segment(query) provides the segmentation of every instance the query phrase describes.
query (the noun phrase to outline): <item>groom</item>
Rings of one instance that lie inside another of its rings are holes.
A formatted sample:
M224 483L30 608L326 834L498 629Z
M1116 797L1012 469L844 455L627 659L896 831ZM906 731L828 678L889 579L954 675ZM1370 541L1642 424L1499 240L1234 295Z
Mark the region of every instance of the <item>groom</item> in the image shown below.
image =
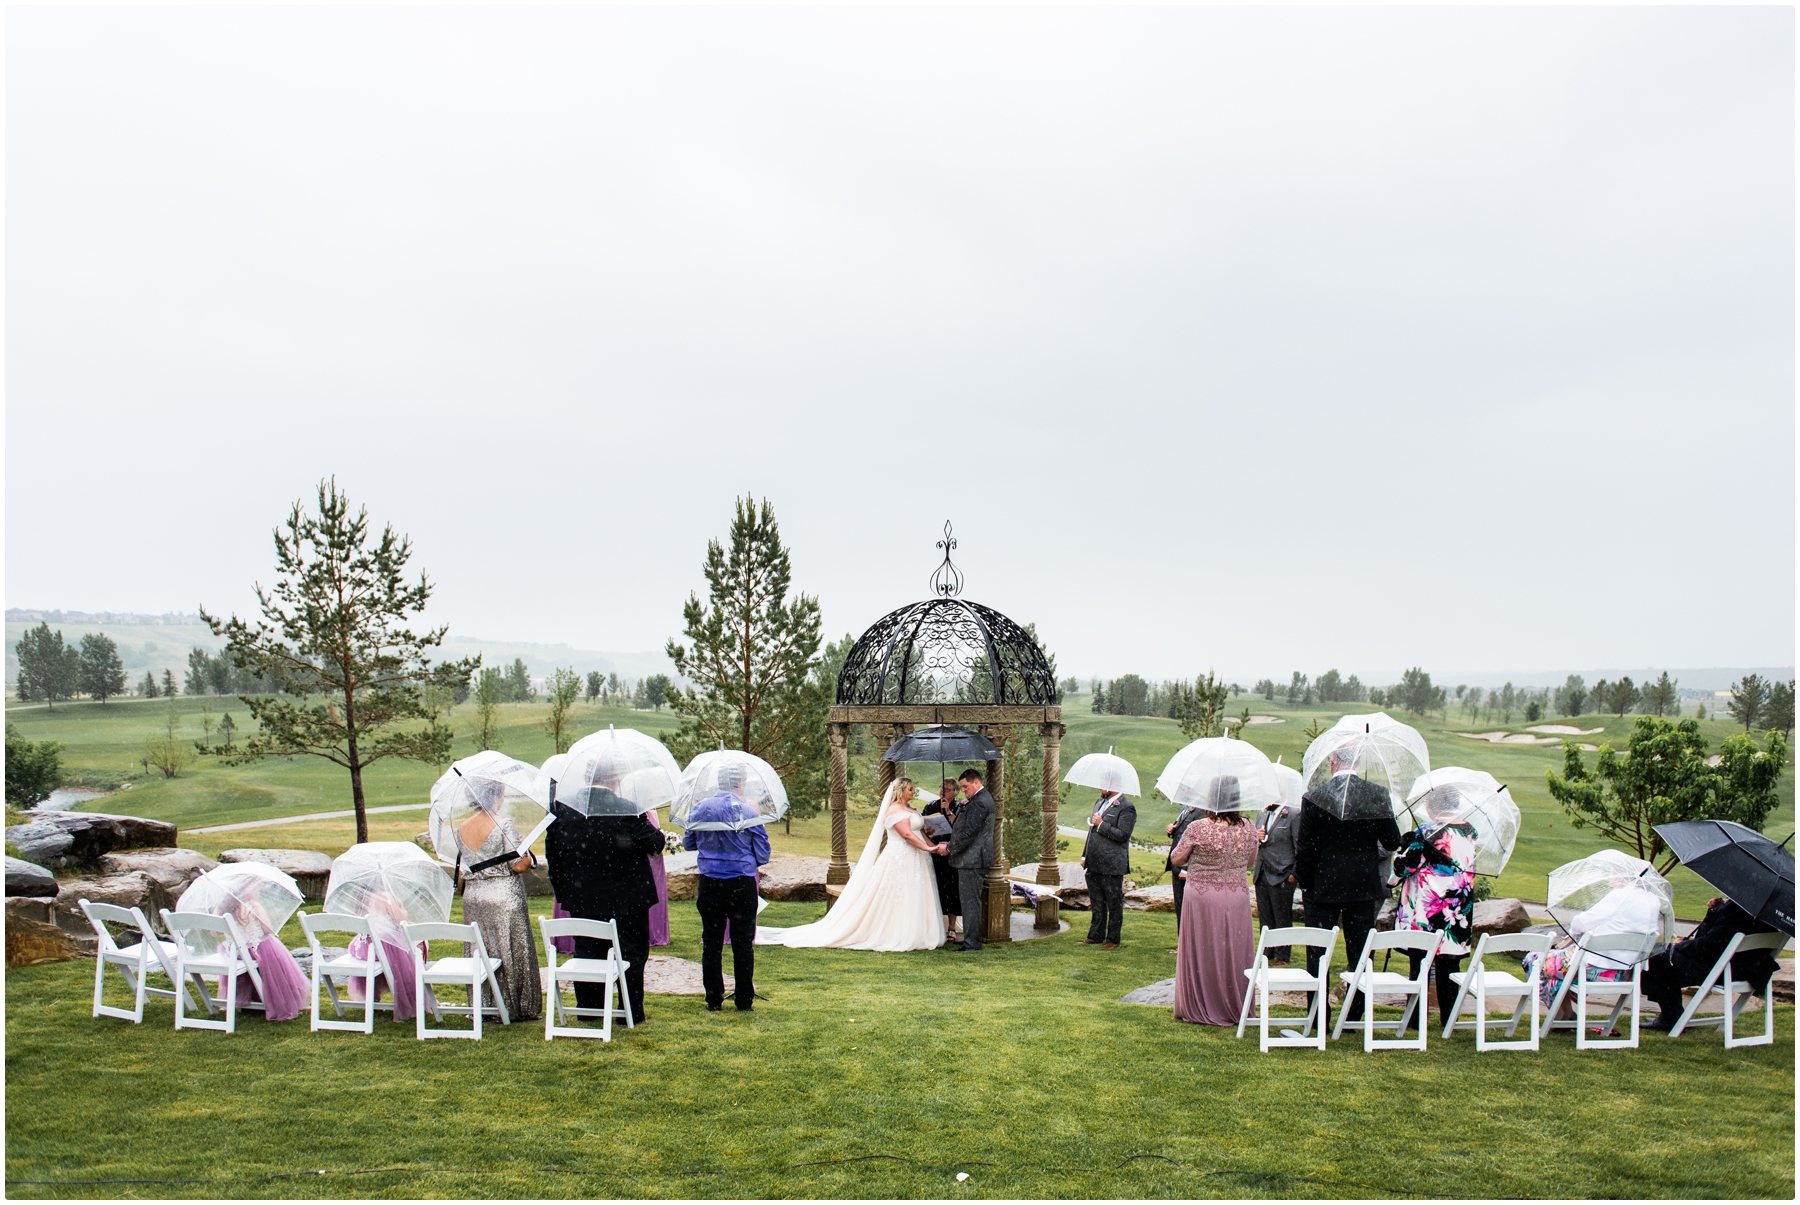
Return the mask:
M982 948L986 872L993 862L992 832L995 813L994 799L985 788L980 771L968 769L959 776L959 786L966 802L957 812L948 844L948 864L956 872L962 908L964 939L960 949L974 952ZM950 948L957 948L954 943L947 943Z

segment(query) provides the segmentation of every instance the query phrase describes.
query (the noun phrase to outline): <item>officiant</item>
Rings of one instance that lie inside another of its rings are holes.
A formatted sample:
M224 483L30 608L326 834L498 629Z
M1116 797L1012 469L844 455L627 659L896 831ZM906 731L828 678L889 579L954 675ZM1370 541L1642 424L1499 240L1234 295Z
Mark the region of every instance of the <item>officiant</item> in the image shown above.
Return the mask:
M933 853L931 857L937 893L945 918L947 940L960 941L957 931L961 913L960 890L956 870L950 865L948 855ZM925 817L942 816L944 828L927 819L926 833L932 841L947 841L959 807L957 780L945 778L941 783L939 796L924 807L921 812Z

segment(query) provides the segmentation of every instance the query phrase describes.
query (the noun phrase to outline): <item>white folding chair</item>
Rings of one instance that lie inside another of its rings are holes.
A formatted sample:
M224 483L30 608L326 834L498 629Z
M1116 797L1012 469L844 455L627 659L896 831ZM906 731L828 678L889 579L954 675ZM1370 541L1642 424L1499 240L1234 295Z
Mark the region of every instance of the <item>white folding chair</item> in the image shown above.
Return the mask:
M136 906L127 908L80 899L79 904L96 933L97 947L93 1016L119 1018L141 1023L147 996L174 999L178 992L186 996L186 990L179 976L175 943L159 938L151 929L141 909ZM104 977L107 966L117 967L134 997L134 1008L128 1009L103 1004ZM137 931L138 941L121 948L108 928L107 922ZM148 986L147 976L158 970L172 983L168 989ZM203 985L195 981L209 1013L216 1010ZM192 996L186 1002L192 1006Z
M1515 934L1483 934L1477 942L1468 970L1450 974L1451 981L1458 985L1457 996L1441 1035L1447 1040L1458 1026L1475 1029L1477 1052L1514 1049L1538 1050L1542 1032L1539 995L1542 958L1548 953L1552 941L1546 933L1519 933ZM1530 1036L1528 1040L1488 1040L1488 999L1516 998L1517 1002L1505 1028L1506 1037L1512 1039L1527 1005L1530 1009ZM1536 954L1540 955L1523 981L1509 970L1489 968L1486 958L1499 953ZM1475 1009L1474 1021L1459 1021L1460 1015L1472 996Z
M248 956L246 944L234 918L201 913L171 912L164 908L161 913L167 930L174 939L178 977L185 981L189 976L216 975L221 977L221 991L214 1001L223 1004L224 1020L186 1017L183 997L177 997L174 1022L175 1029L198 1028L234 1032L238 1009L263 1010L260 971ZM238 997L238 977L247 973L260 1000L239 1002ZM205 935L196 941L195 934Z
M478 925L432 922L405 925L408 945L412 948L417 999L416 1032L418 1039L445 1037L481 1039L484 1013L497 1013L503 1025L510 1025L510 1018L496 974L502 963L487 953ZM460 941L473 948L472 955L431 960L419 945L432 941ZM468 1007L441 1004L431 989L433 985L467 987L471 995ZM425 1018L428 1010L436 1015L472 1016L472 1030L427 1027ZM481 988L485 984L491 989L494 1006L482 1004Z
M1778 958L1788 939L1782 933L1740 934L1735 935L1696 992L1670 1033L1671 1037L1680 1036L1686 1029L1698 1026L1722 1026L1726 1050L1741 1046L1771 1045L1773 1041L1773 994L1767 982L1761 987L1765 1008L1765 1024L1761 1034L1745 1038L1736 1038L1734 1028L1736 1020L1758 989L1751 982L1734 979L1729 968L1734 954L1763 950ZM1715 992L1720 996L1723 1010L1720 1014L1697 1014L1705 1000Z
M367 919L357 915L322 913L310 915L302 911L298 916L311 948L311 1031L330 1030L372 1033L376 1009L392 1010L392 1003L375 1001L377 980L385 976L392 986L394 971L387 966L380 942L375 939ZM320 997L321 989L329 996L335 1015L340 1018L344 1015L343 1003L338 996L333 980L361 977L365 980L362 1021L322 1020ZM327 956L318 936L324 933L343 933L367 938L367 952L360 958L348 954Z
M1365 1052L1381 1049L1426 1049L1428 1022L1426 1010L1432 963L1443 937L1439 931L1397 930L1388 932L1370 931L1355 969L1340 973L1339 979L1348 986L1332 1036L1334 1040L1340 1036L1353 999L1360 993L1364 1001L1362 1024ZM1423 961L1416 979L1394 972L1373 970L1373 953L1386 950L1422 951ZM1406 996L1406 1008L1399 1021L1375 1021L1373 1012L1377 996ZM1403 1035L1417 1011L1418 1017L1418 1038L1406 1039ZM1375 1039L1376 1029L1393 1029L1398 1036L1394 1039Z
M1271 929L1266 927L1261 931L1255 963L1244 971L1247 983L1237 1034L1241 1038L1250 1015L1253 996L1259 998L1259 1050L1266 1053L1272 1046L1314 1046L1322 1050L1326 1048L1328 1013L1327 993L1331 958L1341 930L1298 927ZM1282 1037L1270 1038L1269 995L1270 991L1303 991L1313 993L1303 1030L1282 1029ZM1323 947L1317 974L1310 974L1301 967L1271 966L1266 952L1269 948L1294 946Z
M1571 970L1577 1004L1574 1021L1577 1050L1633 1048L1639 1045L1641 999L1640 985L1644 960L1655 942L1655 936L1647 934L1610 934L1583 938L1579 944L1580 952ZM1629 1037L1615 1039L1589 1036L1588 1007L1590 999L1613 1002L1612 1010L1601 1030L1603 1034L1613 1033L1624 1008L1630 1006ZM1615 968L1620 964L1630 964L1629 979L1590 981L1586 971L1595 962L1606 968Z
M540 916L539 922L549 963L547 981L552 1003L545 1011L545 1039L550 1040L555 1036L597 1038L610 1043L614 1016L623 1016L629 1029L635 1027L624 985L624 974L631 964L620 956L616 923L582 918L553 918ZM584 937L606 940L612 943L606 956L600 959L573 957L559 964L554 939L560 937ZM565 1007L562 994L564 984L595 983L604 984L604 1008ZM569 1017L603 1017L600 1030L568 1025ZM615 988L621 1004L616 1008L613 1003Z

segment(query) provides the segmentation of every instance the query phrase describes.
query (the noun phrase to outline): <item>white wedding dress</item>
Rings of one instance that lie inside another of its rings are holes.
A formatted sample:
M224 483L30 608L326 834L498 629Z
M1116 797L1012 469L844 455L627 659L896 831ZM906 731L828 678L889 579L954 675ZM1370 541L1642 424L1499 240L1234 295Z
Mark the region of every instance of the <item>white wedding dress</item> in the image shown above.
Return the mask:
M880 841L885 830L908 824L916 834L922 830L924 816L891 800L891 789L865 847L839 898L821 921L781 931L778 943L795 948L827 947L895 952L932 949L944 943L946 932L929 853L907 842L897 831L889 834L884 849Z

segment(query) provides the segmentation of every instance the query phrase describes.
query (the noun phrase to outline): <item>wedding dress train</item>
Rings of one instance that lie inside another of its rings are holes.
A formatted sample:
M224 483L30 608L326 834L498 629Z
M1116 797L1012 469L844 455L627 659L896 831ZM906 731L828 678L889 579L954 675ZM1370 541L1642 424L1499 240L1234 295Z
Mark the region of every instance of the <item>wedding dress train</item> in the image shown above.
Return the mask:
M891 787L866 846L839 898L821 921L781 931L778 943L793 948L825 947L896 952L936 948L945 941L946 932L929 853L907 842L897 828L907 824L915 834L922 830L924 818L908 807L893 802ZM884 849L880 844L883 832L889 832Z

